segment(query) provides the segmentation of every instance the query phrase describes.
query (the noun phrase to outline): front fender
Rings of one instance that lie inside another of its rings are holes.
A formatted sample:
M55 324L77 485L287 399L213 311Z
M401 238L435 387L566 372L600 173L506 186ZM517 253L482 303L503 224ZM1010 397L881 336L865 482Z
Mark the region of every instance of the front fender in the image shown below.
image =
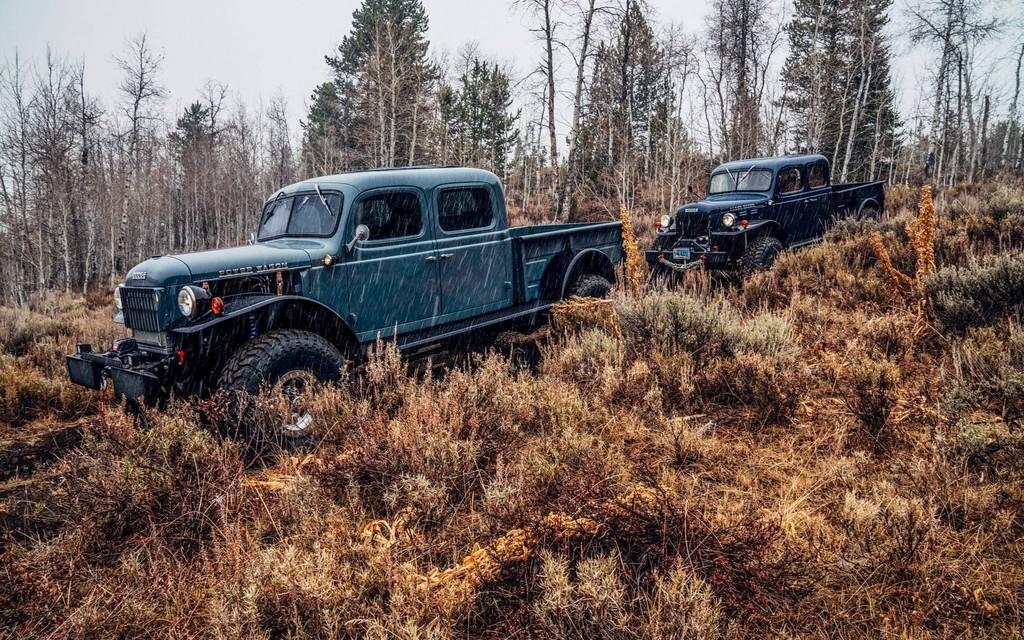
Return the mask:
M202 321L175 329L171 332L187 335L197 334L231 321L243 317L256 311L270 311L275 305L300 304L313 306L318 313L322 313L347 327L349 325L334 310L320 302L304 296L288 295L267 295L247 296L247 300L236 308L232 307L219 316L213 316L207 315Z

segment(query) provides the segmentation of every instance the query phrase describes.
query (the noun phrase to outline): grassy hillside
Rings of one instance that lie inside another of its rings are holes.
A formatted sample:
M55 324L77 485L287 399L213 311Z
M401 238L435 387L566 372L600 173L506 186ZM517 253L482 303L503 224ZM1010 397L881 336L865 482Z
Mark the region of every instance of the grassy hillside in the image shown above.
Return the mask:
M884 222L844 223L822 245L782 257L774 269L736 288L694 277L673 290L651 288L634 297L620 291L600 313L566 313L556 333L538 335L541 359L529 366L511 350L466 354L472 363L439 373L410 372L395 352L382 347L352 386L323 392L313 407L324 436L314 451L279 455L262 467L235 442L218 436L219 401L174 406L140 428L115 408L90 421L80 445L6 481L2 515L7 526L0 578L1 628L13 637L165 636L439 638L455 637L618 638L809 637L1005 637L1022 635L1024 514L1024 324L1024 186L999 184L942 193L936 199L935 273L908 286L885 269L871 241L876 231L895 271L915 275L916 192L891 192L895 210ZM104 302L59 297L39 301L32 310L0 311L0 417L5 443L96 412L96 400L64 382L60 355L78 339L106 341L116 334Z

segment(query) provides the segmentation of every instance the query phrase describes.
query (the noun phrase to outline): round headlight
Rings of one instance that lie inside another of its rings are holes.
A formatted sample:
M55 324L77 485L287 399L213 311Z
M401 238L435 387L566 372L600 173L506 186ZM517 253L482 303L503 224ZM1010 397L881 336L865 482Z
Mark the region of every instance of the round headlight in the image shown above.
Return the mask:
M736 220L736 216L731 213L725 213L722 217L721 222L724 227L728 228L732 227Z
M184 316L191 317L196 313L198 309L197 298L191 287L185 287L180 290L177 298L179 309Z
M117 310L120 311L123 309L123 305L121 296L121 292L122 286L120 285L115 288L113 296L114 298L114 303Z
M670 216L666 214L661 216L659 223L660 228L666 229L670 227L672 223L672 220Z

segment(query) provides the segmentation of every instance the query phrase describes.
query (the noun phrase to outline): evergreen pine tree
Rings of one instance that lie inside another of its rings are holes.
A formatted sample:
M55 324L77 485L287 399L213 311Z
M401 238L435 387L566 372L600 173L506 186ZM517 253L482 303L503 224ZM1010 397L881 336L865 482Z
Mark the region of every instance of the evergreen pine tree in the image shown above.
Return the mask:
M835 3L816 0L795 0L795 14L787 29L791 49L782 72L787 108L791 115L790 133L795 150L824 153L832 161L834 178L839 181L845 168L847 179L860 178L871 179L884 175L891 160L888 156L899 126L890 71L890 48L886 30L891 0L839 0Z

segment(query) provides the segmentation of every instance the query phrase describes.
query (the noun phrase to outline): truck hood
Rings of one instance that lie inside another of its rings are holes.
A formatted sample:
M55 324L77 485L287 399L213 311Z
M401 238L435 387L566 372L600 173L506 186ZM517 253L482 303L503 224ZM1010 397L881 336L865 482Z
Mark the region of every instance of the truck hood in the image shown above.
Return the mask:
M712 196L696 202L685 204L677 210L677 215L682 216L700 215L705 216L712 213L723 213L727 211L737 211L756 208L766 204L769 197L758 194L724 194L719 196Z
M302 268L310 266L312 260L309 252L296 246L291 241L284 240L252 245L165 256L154 257L138 265L129 272L125 283L130 286L142 286L165 287L246 274ZM310 243L310 248L315 250L316 243Z

